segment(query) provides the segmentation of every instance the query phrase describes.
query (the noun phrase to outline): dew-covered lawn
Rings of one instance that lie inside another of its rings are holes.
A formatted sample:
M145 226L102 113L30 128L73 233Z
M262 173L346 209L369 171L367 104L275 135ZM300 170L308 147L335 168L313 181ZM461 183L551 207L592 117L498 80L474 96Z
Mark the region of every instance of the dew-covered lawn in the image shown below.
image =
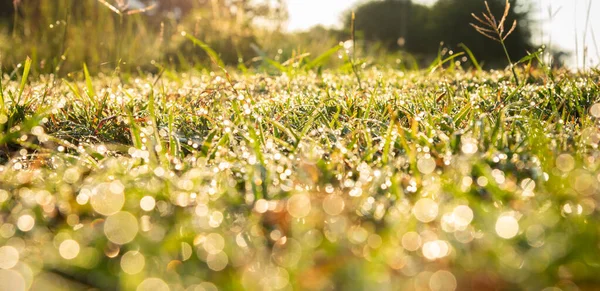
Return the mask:
M406 73L368 68L363 74L361 91L354 74L334 73L273 76L263 74L179 73L122 80L104 75L87 81L65 81L43 76L21 88L20 81L3 79L0 136L0 290L51 290L95 288L105 290L450 290L593 290L600 282L600 150L600 74L583 75L555 71L553 77L534 70L524 86L515 87L508 72Z

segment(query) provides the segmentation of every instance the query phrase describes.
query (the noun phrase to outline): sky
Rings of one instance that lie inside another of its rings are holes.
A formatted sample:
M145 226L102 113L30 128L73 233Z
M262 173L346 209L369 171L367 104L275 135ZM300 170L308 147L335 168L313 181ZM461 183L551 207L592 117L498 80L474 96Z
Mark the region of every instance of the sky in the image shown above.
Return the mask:
M594 36L599 47L600 44L600 0L529 0L534 8L530 16L540 24L540 28L534 32L533 39L534 43L547 45L571 53L571 58L568 62L569 66L581 68L583 64L584 49L587 48L587 66L600 64L600 48L594 44ZM290 15L288 26L288 31L295 31L304 30L319 24L326 26L335 27L341 26L341 16L345 11L366 0L288 0L288 7ZM431 5L436 0L413 0L413 2ZM589 23L586 34L586 23L588 8L591 3ZM555 16L550 17L550 9Z

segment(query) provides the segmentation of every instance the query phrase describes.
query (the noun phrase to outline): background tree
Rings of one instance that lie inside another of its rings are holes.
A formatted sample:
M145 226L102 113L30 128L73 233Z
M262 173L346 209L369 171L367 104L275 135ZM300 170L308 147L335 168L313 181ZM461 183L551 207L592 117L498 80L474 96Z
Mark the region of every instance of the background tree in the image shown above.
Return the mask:
M440 42L443 42L445 47L451 49L458 49L458 44L463 43L469 47L480 61L484 61L489 67L506 66L504 50L491 40L479 34L469 26L472 12L479 12L485 7L482 0L440 0L430 7L399 0L387 0L385 1L373 1L367 2L355 8L356 18L355 26L357 30L367 43L381 42L390 50L403 50L415 55L433 57L437 54ZM511 36L506 41L507 49L517 60L533 49L530 40L530 31L527 10L520 6L517 0L511 0L512 5L507 22L511 24L514 19L518 20L519 24ZM489 0L490 8L494 14L502 15L504 8L504 0ZM347 31L350 27L350 19L348 16L345 23ZM406 32L402 32L403 24L407 27Z
M494 67L507 65L505 54L502 48L494 41L480 34L468 25L472 18L470 13L478 13L486 8L485 7L482 0L439 0L431 9L431 17L436 20L436 37L445 43L447 47L454 49L458 49L458 44L463 43L470 48L477 58L484 61L490 66ZM522 1L514 0L510 0L511 5L506 22L509 29L514 20L518 20L518 24L511 36L506 39L506 45L508 52L514 60L518 60L534 49L530 41L531 35L530 24L527 7L523 7ZM491 12L499 18L503 15L505 4L505 0L488 0Z
M218 52L226 63L237 64L239 58L249 59L255 56L255 52L249 46L256 41L256 31L263 25L278 29L288 16L284 0L267 1L231 0L104 0L110 5L105 5L97 0L19 0L17 7L18 20L13 30L12 24L15 14L12 0L0 1L0 53L5 70L12 70L29 55L34 60L33 73L44 72L67 73L80 70L83 63L87 63L91 71L114 68L118 62L123 70L156 69L151 63L157 61L176 66L189 64L210 63L202 50L194 46L180 34L185 31L206 42ZM128 12L154 4L155 8L146 12L129 15ZM114 11L121 11L120 15Z

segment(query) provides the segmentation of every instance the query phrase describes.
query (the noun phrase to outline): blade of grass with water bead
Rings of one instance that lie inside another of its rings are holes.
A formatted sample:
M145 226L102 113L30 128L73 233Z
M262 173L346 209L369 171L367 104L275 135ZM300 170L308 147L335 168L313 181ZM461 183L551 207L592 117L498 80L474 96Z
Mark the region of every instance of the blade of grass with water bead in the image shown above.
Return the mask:
M472 105L468 104L458 113L454 119L455 119L455 126L459 127L463 121L464 120L465 120L468 114L471 110L471 106Z
M453 60L458 57L462 56L466 53L464 52L458 52L460 53L456 53L444 59L440 59L439 63L438 63L432 67L430 67L429 72L431 73L435 72L438 68L443 68L443 65L448 62Z
M265 120L271 124L274 128L286 134L292 141L294 145L298 143L299 139L300 139L297 133L294 133L293 128L289 127L287 127L279 122L269 117L265 118Z

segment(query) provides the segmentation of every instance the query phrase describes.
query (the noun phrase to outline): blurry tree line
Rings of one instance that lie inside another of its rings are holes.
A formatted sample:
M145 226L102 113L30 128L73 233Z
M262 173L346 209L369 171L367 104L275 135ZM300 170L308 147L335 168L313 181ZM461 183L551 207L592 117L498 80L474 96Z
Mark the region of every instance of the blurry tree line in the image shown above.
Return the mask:
M181 36L183 31L209 44L227 64L235 64L246 56L256 55L251 45L257 41L257 26L267 27L271 30L278 30L288 17L284 0L66 0L2 0L0 4L0 59L6 72L29 56L33 59L36 71L67 73L81 69L83 63L87 63L90 70L100 71L104 68L115 68L117 63L123 69L134 70L157 70L156 64L166 64L180 67L208 61L204 51Z
M365 45L377 43L392 51L404 51L419 57L427 59L437 55L441 47L451 50L462 51L458 44L464 44L471 50L477 59L486 63L488 68L507 65L505 54L501 46L496 42L476 32L469 24L475 21L470 13L480 14L485 9L484 0L439 0L431 6L427 6L415 3L409 0L382 0L366 2L355 9L356 18L355 27L358 35L365 40ZM510 0L511 6L507 23L512 23L515 18L519 24L511 36L507 38L506 43L509 54L518 60L534 49L530 40L531 36L531 24L528 17L529 3L522 0ZM491 11L499 20L504 12L505 0L488 0ZM351 29L351 18L348 14L345 18L345 28L347 32Z
M34 71L44 73L57 72L63 74L79 70L85 62L92 71L115 68L118 63L122 70L158 70L158 65L169 65L184 69L191 64L208 63L205 52L180 35L184 31L205 42L220 54L226 64L250 66L261 56L268 56L280 62L308 51L316 56L350 37L351 24L350 11L345 17L343 30L316 27L304 33L287 33L283 29L287 19L285 0L40 0L0 0L0 59L5 71L9 71L28 56L34 60ZM458 50L459 43L464 43L480 61L484 61L488 68L506 65L504 53L500 46L468 26L473 20L470 14L481 12L484 8L483 0L440 0L431 6L420 5L409 0L375 0L363 2L355 8L357 40L364 54L383 55L396 52L413 55L424 63L436 57L443 41L443 48ZM533 49L530 39L531 32L525 0L510 0L512 4L508 22L517 19L520 24L506 42L509 53L517 60ZM488 0L491 9L497 16L502 14L505 0Z

